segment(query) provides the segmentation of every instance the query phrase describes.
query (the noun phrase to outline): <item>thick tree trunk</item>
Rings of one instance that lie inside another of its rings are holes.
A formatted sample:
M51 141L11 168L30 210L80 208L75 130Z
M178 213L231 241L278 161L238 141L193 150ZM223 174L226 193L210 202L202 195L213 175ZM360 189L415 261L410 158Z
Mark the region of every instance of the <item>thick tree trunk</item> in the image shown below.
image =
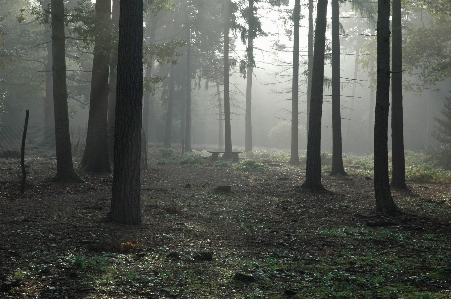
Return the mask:
M169 92L167 102L166 122L165 131L164 147L169 148L171 147L172 139L173 114L174 99L175 87L175 67L172 63L170 67L169 88Z
M313 56L314 31L313 20L313 9L314 7L313 0L309 0L308 9L309 15L308 40L308 71L307 94L307 100L306 98L307 106L307 116L306 129L307 135L309 130L310 108L311 91L312 83Z
M137 225L141 224L140 187L141 187L140 176L141 141L142 117L143 75L142 53L143 43L143 0L138 0L121 1L120 13L118 55L116 101L114 159L114 164L111 209L110 217L113 221L126 224Z
M360 49L358 48L357 47L355 56L354 73L353 79L352 96L350 101L349 109L347 114L348 116L348 120L346 128L345 136L345 140L349 141L351 138L351 129L353 125L354 123L355 125L354 119L354 115L353 115L355 99L356 89L356 84L358 73L358 63L360 55Z
M377 43L377 81L374 136L374 185L376 201L376 210L383 213L392 214L399 211L393 200L390 190L388 170L388 146L387 148L388 134L389 100L390 86L390 30L389 26L390 8L390 0L378 0Z
M57 160L57 174L53 180L60 182L77 182L81 181L74 171L72 159L71 144L69 129L69 125L66 77L65 46L64 6L64 0L51 0L52 44L53 66L53 89L54 101L55 123L56 156Z
M333 137L332 166L331 175L347 175L344 169L342 155L342 133L341 131L342 127L341 123L340 84L340 58L339 13L339 4L338 0L332 0L332 121Z
M295 5L293 13L294 29L293 56L293 68L292 91L292 104L291 137L291 152L289 164L293 165L299 165L300 163L299 159L298 138L298 129L299 125L298 110L298 98L299 62L299 34L300 12L300 0L295 0Z
M231 124L230 94L229 85L229 35L231 12L231 7L230 0L224 0L224 33L223 31L224 39L224 106L225 128L225 135L224 133L225 141L225 158L231 158L231 154L226 154L232 152Z
M327 0L318 0L315 36L312 82L312 91L310 116L308 137L306 171L306 179L302 186L306 188L320 190L325 189L321 183L321 121L322 113L323 91L324 69L325 36L327 21Z
M108 104L109 86L108 82L109 76L110 48L110 26L111 0L97 0L95 5L96 15L96 23L95 27L96 31L92 72L88 126L86 141L86 145L81 163L82 168L87 171L99 173L106 172L111 172L108 151L108 125L107 118Z
M108 149L109 157L113 157L114 141L114 137L116 97L117 71L117 65L118 61L117 54L117 45L119 25L119 15L120 7L119 0L112 0L112 24L114 35L112 38L110 57L109 80L108 110L107 114L108 116L108 141L109 145Z
M392 110L391 117L392 139L392 177L391 186L400 189L406 189L405 170L404 140L403 133L403 102L402 79L402 39L401 16L401 0L393 0L392 34L392 54L393 58L392 63Z

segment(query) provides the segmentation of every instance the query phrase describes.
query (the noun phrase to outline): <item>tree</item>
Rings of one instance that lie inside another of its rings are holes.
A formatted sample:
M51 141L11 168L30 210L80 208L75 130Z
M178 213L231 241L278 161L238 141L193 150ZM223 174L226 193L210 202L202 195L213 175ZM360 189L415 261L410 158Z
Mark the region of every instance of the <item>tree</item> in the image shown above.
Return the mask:
M327 21L327 10L328 0L318 0L317 9L314 50L312 81L312 95L310 101L310 112L308 138L306 169L306 179L302 186L310 189L323 190L324 188L321 182L321 124L322 110L323 94L324 72L325 41L325 37Z
M374 138L374 185L376 201L376 210L381 213L392 214L399 212L399 208L395 204L391 195L389 182L388 167L388 149L387 145L388 137L388 125L390 82L390 28L389 24L390 12L390 0L378 0L377 40L377 79L376 100L375 115Z
M230 96L229 75L229 34L231 14L231 5L230 0L224 0L224 26L223 30L224 40L224 45L223 49L224 57L224 61L223 65L224 69L224 73L223 77L224 83L224 114L225 122L224 126L225 134L224 133L225 141L225 156L228 157L232 151L231 126Z
M341 119L340 88L340 57L339 14L339 0L332 0L332 123L333 137L332 166L331 175L347 175L344 169L342 155L342 144Z
M307 72L308 70L307 85L307 101L306 99L307 105L307 120L306 127L307 133L308 131L309 122L310 114L310 104L312 81L313 58L313 37L314 33L313 20L313 7L314 5L313 0L309 0L308 5L308 11L309 15L308 22L309 22L308 29L308 67Z
M298 112L298 97L299 62L299 34L300 12L300 0L295 0L295 5L293 13L294 28L293 51L293 68L292 91L292 98L291 100L292 104L291 137L291 152L289 164L293 165L299 165L298 140L298 129L299 125Z
M111 24L112 28L111 45L110 60L109 67L109 89L110 91L108 97L108 109L107 113L108 129L109 157L113 157L114 153L114 134L115 118L116 96L117 72L117 45L119 25L120 0L112 0L112 20Z
M175 69L175 65L171 64L170 68L169 81L169 91L167 99L166 123L165 130L164 147L169 148L171 147L172 137L173 116L173 112L175 92L175 76L176 74Z
M57 173L53 181L64 182L79 182L81 181L75 172L73 167L69 126L67 95L66 74L65 49L64 3L64 0L51 0L51 7L52 41L53 71L53 91L54 101L55 123L56 156L57 160Z
M137 225L141 224L140 187L141 187L140 176L141 141L142 115L143 77L143 0L123 0L120 5L118 56L115 120L114 161L112 196L110 217L113 221L125 224Z
M100 173L105 172L111 172L108 151L108 130L107 115L108 107L109 85L110 39L110 24L111 0L97 0L95 4L96 17L95 22L95 40L92 73L89 112L88 127L86 141L86 145L81 163L81 167L87 171Z
M406 189L405 168L404 142L403 129L403 107L402 62L402 38L401 15L401 0L393 0L392 35L392 87L392 109L391 118L392 140L392 177L391 186L400 189Z
M189 9L188 1L185 8L186 32L187 36L186 38L187 42L186 49L186 89L185 124L185 128L184 137L184 147L185 151L192 152L191 143L191 123L192 125L191 118L191 84L191 29Z

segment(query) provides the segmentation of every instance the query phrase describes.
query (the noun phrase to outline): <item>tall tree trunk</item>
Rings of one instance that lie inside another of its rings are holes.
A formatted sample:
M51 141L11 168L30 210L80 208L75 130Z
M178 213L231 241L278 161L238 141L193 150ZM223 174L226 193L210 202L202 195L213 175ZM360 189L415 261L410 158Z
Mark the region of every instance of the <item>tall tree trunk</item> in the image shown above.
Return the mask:
M223 31L224 39L224 106L225 128L225 158L231 158L231 154L227 154L232 152L231 124L230 94L229 87L229 34L231 14L231 7L230 0L224 0L224 33Z
M378 0L377 43L377 81L374 136L374 185L376 201L376 210L383 213L392 214L399 211L393 200L390 190L388 170L388 149L387 145L388 137L389 96L390 90L390 28L389 24L390 10L390 0Z
M171 147L172 139L173 114L174 99L175 89L175 67L172 63L170 67L169 88L169 92L167 102L166 124L165 128L165 132L164 147L169 148Z
M312 80L313 58L314 31L313 20L313 9L314 5L313 0L309 0L308 9L309 16L308 23L309 21L308 34L308 71L307 94L307 116L306 129L307 135L309 130L310 108L310 104L312 84Z
M108 153L108 127L107 118L108 104L109 86L108 82L109 76L110 46L110 24L111 0L97 0L95 4L96 18L95 29L96 33L95 40L92 73L90 99L90 104L86 145L81 163L82 168L87 171L99 173L106 172L111 172Z
M295 0L295 5L293 13L294 29L293 59L293 68L292 91L292 104L291 137L291 152L289 164L293 165L299 165L300 163L299 159L298 144L298 129L299 125L298 112L298 103L299 63L299 34L300 12L300 0Z
M114 141L115 114L116 100L117 69L118 58L117 55L117 45L119 25L120 0L112 0L112 21L113 33L111 46L109 70L109 85L108 106L108 110L107 114L108 120L108 141L109 145L108 149L109 157L113 157Z
M223 119L224 121L223 111L223 107L221 98L220 93L219 82L216 82L217 95L218 99L218 115L219 131L219 135L218 133L219 139L219 144L218 142L219 149L221 152L224 148L224 126Z
M53 91L54 101L55 123L56 156L57 160L57 173L53 181L64 182L77 182L81 181L74 171L72 159L71 144L69 129L69 125L66 77L65 46L64 4L64 0L51 0L51 7L52 41L53 69Z
M393 58L392 65L392 110L391 117L392 139L392 177L391 186L400 189L406 189L405 168L404 142L403 131L403 102L402 79L402 38L401 15L401 0L393 0L392 34L392 54Z
M117 76L115 128L114 157L114 164L111 209L110 216L113 221L126 224L137 225L141 224L140 187L141 187L140 176L141 141L142 117L143 75L142 53L143 45L143 0L138 0L121 1L120 10L118 56Z
M317 11L314 52L312 82L312 91L309 126L307 151L306 172L306 179L302 186L306 188L320 190L325 189L321 183L321 124L322 110L323 94L324 72L325 39L325 35L327 22L327 10L328 0L318 0Z
M245 152L251 152L253 147L252 142L252 88L253 78L252 78L254 62L253 51L253 47L254 33L254 25L249 21L248 39L247 52L247 65L246 99L245 122ZM254 0L249 0L248 3L249 13L254 15Z
M54 114L53 91L52 64L52 29L50 24L46 23L44 26L44 42L46 43L47 55L47 61L45 65L46 83L44 103L44 145L52 147L55 145L55 125ZM42 9L44 10L49 8L50 1L41 1Z
M185 122L184 143L184 147L185 151L190 152L192 151L191 144L191 127L192 123L191 118L191 63L191 29L189 13L189 8L187 3L186 12L187 34L187 50L186 83L186 91Z
M339 0L332 0L332 121L333 137L332 166L331 175L347 175L344 169L342 155L342 131L341 133L342 126L341 121L340 86L340 52L339 19Z

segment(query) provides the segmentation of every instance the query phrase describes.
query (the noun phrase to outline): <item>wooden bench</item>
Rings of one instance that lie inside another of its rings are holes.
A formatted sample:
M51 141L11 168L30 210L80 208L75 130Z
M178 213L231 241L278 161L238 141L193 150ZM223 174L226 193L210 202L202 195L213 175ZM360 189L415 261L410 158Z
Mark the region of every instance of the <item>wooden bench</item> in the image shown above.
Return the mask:
M212 161L217 161L219 157L219 154L231 154L232 162L239 162L239 157L238 155L243 152L235 151L230 152L220 151L206 151L212 154Z

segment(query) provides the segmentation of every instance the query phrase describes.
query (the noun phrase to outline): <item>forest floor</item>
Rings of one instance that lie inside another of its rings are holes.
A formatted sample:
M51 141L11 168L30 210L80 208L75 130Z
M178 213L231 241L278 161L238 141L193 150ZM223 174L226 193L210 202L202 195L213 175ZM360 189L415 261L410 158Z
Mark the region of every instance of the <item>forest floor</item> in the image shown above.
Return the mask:
M325 172L322 179L327 192L312 192L299 188L305 177L305 169L278 161L260 160L266 167L247 171L222 163L213 164L206 158L200 163L174 163L154 153L147 171L142 172L142 226L126 226L106 221L110 206L112 176L81 173L85 183L73 184L55 184L50 179L56 172L55 157L39 156L27 158L28 179L25 194L19 192L20 170L17 159L0 159L0 298L397 298L451 298L451 185L408 182L408 191L393 190L393 197L404 213L393 217L376 214L372 178L357 175L330 176ZM230 190L216 190L220 186L230 186Z

